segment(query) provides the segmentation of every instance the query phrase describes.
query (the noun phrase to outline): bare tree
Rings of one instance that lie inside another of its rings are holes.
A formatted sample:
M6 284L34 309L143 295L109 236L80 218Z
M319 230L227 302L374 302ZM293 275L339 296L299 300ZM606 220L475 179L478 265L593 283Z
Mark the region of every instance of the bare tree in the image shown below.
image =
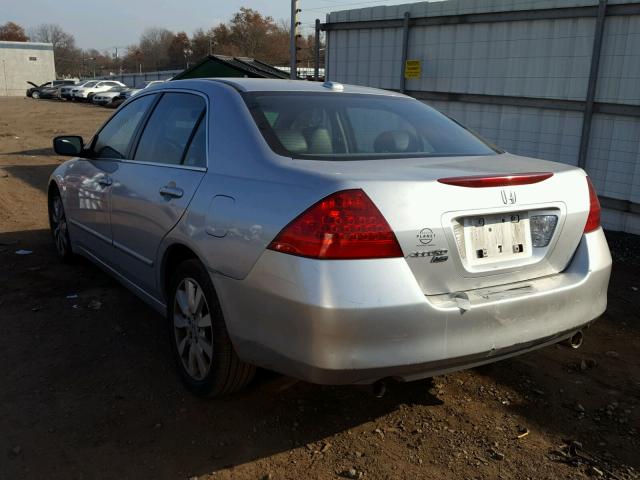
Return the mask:
M42 24L35 27L30 30L30 36L33 41L49 43L53 44L56 71L58 75L67 75L76 74L81 70L82 58L82 54L80 49L76 48L74 36L66 32L58 24Z
M168 50L169 60L171 64L171 68L183 68L188 67L193 51L190 40L185 32L179 32L174 35Z
M145 30L142 34L140 40L139 47L143 55L145 64L144 66L147 70L152 69L157 69L168 68L170 63L169 50L174 37L174 33L167 29L163 28L157 28L153 27Z
M122 60L122 67L124 71L131 71L136 72L141 71L144 61L144 55L142 51L138 45L131 45L127 47L126 53Z
M193 52L192 57L196 62L201 59L207 55L213 52L214 44L214 39L212 34L206 32L202 29L198 29L193 32L191 39L191 47Z
M75 48L75 38L70 34L65 31L58 24L42 24L35 27L30 30L30 36L33 41L53 44L54 49L71 49Z

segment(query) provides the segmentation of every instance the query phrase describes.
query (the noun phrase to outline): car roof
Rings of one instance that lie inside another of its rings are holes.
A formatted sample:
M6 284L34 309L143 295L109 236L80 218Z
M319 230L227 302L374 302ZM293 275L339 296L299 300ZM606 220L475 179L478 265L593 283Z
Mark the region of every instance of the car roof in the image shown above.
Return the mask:
M333 92L404 97L404 95L396 92L374 88L347 84L336 84L342 87L338 89L328 87L326 83L301 80L269 79L249 78L212 78L201 79L186 79L169 81L164 84L164 88L171 88L171 85L182 82L190 82L194 80L203 80L224 83L231 86L237 90L243 92L323 92L321 93ZM333 82L334 87L337 82Z

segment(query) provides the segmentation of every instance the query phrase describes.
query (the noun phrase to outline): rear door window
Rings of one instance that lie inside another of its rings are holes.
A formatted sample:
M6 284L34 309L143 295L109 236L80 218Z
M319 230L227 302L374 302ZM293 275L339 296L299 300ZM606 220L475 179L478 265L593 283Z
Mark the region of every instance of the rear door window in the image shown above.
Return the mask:
M101 130L94 141L92 149L95 158L104 158L123 159L127 158L128 152L136 130L148 109L154 102L156 95L147 95L132 102L122 108L115 115Z
M206 167L206 122L203 115L190 143L184 158L183 164L188 166L199 167Z
M134 160L147 162L177 165L183 164L187 149L197 133L196 128L202 121L204 117L206 106L204 99L200 96L186 93L166 93L157 104L144 130L137 147ZM200 141L203 134L195 140ZM192 159L188 161L196 161Z

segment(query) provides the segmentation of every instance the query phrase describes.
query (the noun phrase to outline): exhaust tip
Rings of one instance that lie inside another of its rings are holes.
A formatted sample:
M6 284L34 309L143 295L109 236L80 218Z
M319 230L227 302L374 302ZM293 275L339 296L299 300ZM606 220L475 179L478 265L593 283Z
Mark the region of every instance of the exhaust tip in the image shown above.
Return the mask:
M387 385L385 381L383 380L377 380L372 386L372 391L373 395L377 398L383 398L385 395L387 391Z
M564 342L567 346L573 349L577 349L581 347L583 343L584 336L582 330L575 332L569 339Z

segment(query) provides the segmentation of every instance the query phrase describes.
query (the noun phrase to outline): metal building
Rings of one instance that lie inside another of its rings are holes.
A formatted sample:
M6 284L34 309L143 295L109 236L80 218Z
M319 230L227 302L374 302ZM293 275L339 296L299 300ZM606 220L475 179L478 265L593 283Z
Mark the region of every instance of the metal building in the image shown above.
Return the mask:
M592 178L600 195L603 208L603 222L606 228L640 234L640 3L622 0L448 0L366 8L330 13L321 28L327 32L327 78L336 81L404 91L453 117L510 152L582 166Z
M49 43L19 42L0 41L0 96L24 96L26 91L30 86L26 81L30 81L38 85L56 79L53 45Z
M282 79L290 77L285 73L270 65L255 59L246 57L235 57L213 54L205 57L194 65L174 77L174 79L202 78L211 77L237 77L260 78L278 78Z

